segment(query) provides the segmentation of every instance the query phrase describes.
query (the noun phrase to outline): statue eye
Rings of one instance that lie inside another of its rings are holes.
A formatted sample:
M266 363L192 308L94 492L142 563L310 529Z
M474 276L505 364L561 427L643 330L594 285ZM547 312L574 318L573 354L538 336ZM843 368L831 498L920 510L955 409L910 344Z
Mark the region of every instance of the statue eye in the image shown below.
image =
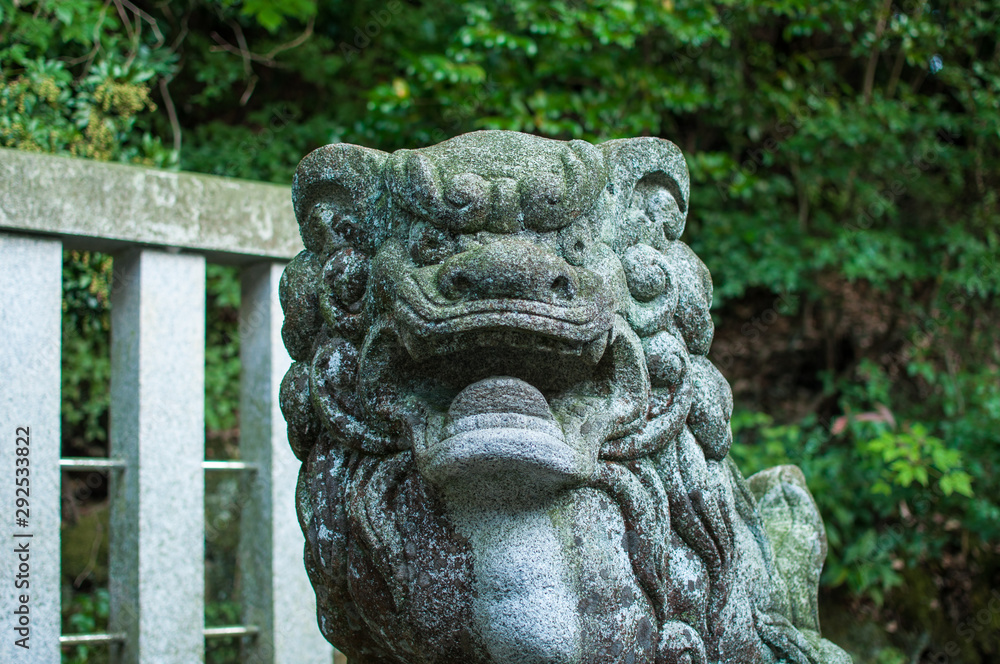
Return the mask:
M630 218L633 231L637 240L661 248L664 241L678 240L684 232L686 216L686 209L679 185L660 171L643 177L635 186L630 203Z
M666 236L672 240L678 239L683 232L685 216L674 196L664 188L659 188L647 194L645 202L644 210L649 219L658 225L663 227Z
M440 263L457 251L457 240L450 232L436 227L424 221L414 222L411 227L409 237L409 249L411 257L418 266L422 266Z
M568 205L565 181L554 174L545 174L532 181L527 181L522 184L521 205L525 215L525 225L535 230L544 231L556 230L565 226L572 222L575 215L568 210Z
M369 273L368 259L360 252L350 247L344 247L335 252L324 266L323 278L337 305L350 313L358 313L361 308L361 301L366 291Z
M486 202L489 187L486 181L481 177L472 173L464 173L454 177L446 188L444 196L455 208L462 209L469 207L477 208Z
M355 246L363 249L369 247L369 239L352 213L345 210L344 206L335 201L320 201L314 206L303 225L303 238L305 243L321 253L324 249L331 250L341 246Z
M586 257L587 252L592 242L586 226L580 223L576 223L559 230L559 239L563 256L571 265L578 266L582 265Z
M655 248L642 244L637 244L626 251L622 259L622 263L630 292L634 298L640 302L649 302L668 290L670 286L670 277L664 269L664 258Z

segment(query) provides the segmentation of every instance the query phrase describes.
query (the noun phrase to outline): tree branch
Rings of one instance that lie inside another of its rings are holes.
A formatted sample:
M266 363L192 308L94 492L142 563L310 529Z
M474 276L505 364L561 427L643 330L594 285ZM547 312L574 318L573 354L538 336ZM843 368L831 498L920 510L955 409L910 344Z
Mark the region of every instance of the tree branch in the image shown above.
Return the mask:
M159 87L167 111L173 134L174 151L179 155L182 144L182 130L176 112L175 106L168 89L169 79L165 78L160 78Z
M905 62L905 38L904 42L900 45L887 88L886 98L890 99L893 97L901 75L903 66ZM914 22L919 21L926 6L926 0L923 0L917 9L912 19Z
M134 12L139 19L144 20L150 25L157 39L157 41L152 48L157 48L161 46L165 43L165 38L160 30L156 19L132 3L127 0L117 0L124 6ZM141 25L141 20L138 24Z
M280 52L298 47L310 38L313 32L315 17L310 17L302 34L287 43L277 46L263 57L273 61L273 58Z
M877 66L880 50L881 39L885 29L892 4L892 0L885 0L879 14L876 26L876 32L871 51L865 75L863 93L866 104L870 104L873 90L875 70Z
M265 54L254 53L248 49L245 37L238 23L230 21L230 25L233 27L239 46L235 46L227 41L215 31L211 35L217 45L211 48L212 52L225 51L241 56L244 60L244 69L249 73L249 62L256 62L272 68L284 68L283 64L276 61L275 57L282 52L299 46L310 38L313 33L314 25L314 19L310 19L303 33L291 41L277 46Z

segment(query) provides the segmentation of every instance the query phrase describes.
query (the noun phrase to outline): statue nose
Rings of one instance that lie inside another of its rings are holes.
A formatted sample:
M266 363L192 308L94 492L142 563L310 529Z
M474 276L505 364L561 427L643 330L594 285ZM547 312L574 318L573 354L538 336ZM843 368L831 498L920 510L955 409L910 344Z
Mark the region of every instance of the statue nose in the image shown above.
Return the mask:
M438 289L446 297L453 300L517 299L553 303L564 303L573 299L577 291L578 282L573 268L563 259L539 245L521 240L504 238L481 247L457 254L445 261L438 274Z

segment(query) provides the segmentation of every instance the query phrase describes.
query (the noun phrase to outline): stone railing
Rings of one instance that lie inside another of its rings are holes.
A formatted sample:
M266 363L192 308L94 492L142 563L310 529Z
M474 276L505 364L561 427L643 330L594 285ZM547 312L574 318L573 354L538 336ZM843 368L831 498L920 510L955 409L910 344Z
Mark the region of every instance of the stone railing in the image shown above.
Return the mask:
M242 636L246 663L331 662L332 651L316 627L314 596L302 565L303 538L296 520L293 495L299 465L288 446L278 402L279 382L291 362L282 344L278 283L284 264L302 249L287 187L33 154L0 149L0 468L3 554L0 561L0 662L59 662L61 644L112 642L117 661L168 664L203 662L206 638ZM113 252L110 457L106 459L60 458L61 255L65 247ZM60 487L62 470L106 471L111 481L110 585L111 615L107 634L60 635ZM240 461L204 461L205 267L207 261L237 264L242 267ZM245 472L250 489L242 509L239 567L242 575L243 624L222 628L204 628L205 472Z

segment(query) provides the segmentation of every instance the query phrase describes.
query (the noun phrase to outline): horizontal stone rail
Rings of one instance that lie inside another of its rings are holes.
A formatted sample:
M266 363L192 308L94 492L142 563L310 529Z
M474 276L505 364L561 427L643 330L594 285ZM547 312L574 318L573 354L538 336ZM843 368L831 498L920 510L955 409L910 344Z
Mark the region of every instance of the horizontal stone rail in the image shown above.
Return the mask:
M75 247L113 251L136 245L192 250L215 262L247 262L260 258L291 259L302 249L288 187L220 177L98 162L0 148L0 228L57 236Z
M128 663L185 664L204 661L205 638L241 636L244 662L329 664L333 653L316 626L314 596L302 567L303 541L294 510L294 488L299 465L286 442L284 421L278 407L278 386L291 361L282 345L278 282L285 262L301 249L287 187L0 149L0 423L0 510L5 552L18 547L30 553L0 556L0 662L59 663L61 644L111 642L115 661ZM111 448L109 459L60 459L61 276L63 248L113 251ZM111 615L108 633L70 636L60 634L60 472L86 468L109 474L111 493L110 575ZM241 459L230 463L204 460L205 266L209 260L242 265L241 358ZM204 472L244 472L239 566L242 574L243 625L206 629L204 623ZM16 587L19 573L29 583Z

